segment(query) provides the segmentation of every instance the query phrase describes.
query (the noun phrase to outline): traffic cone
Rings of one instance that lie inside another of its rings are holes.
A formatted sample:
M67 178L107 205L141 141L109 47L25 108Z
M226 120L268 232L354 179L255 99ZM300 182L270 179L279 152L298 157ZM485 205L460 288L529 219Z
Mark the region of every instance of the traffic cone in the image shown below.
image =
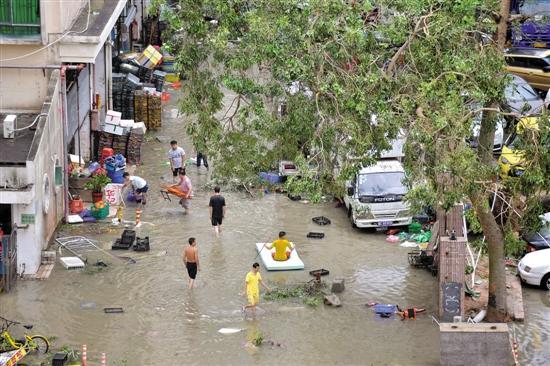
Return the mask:
M87 366L87 347L88 346L84 345L82 347L82 366Z
M142 209L140 208L136 208L136 226L140 224L141 223L141 219Z

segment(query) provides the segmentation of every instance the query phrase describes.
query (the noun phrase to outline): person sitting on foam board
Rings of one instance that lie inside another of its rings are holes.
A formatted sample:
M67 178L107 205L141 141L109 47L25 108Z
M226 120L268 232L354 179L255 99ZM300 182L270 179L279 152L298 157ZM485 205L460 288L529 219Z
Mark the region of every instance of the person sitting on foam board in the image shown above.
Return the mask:
M272 253L273 259L277 261L285 261L289 259L291 254L291 251L294 250L294 244L290 242L286 239L286 232L282 231L279 234L279 238L272 243L265 246L269 249L275 248L275 252Z

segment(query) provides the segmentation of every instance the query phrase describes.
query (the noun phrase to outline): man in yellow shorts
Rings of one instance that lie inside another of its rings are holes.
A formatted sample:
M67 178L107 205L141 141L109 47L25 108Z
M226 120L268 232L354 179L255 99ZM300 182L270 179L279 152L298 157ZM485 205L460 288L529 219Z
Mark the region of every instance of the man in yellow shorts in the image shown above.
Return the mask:
M275 248L275 252L272 255L273 259L277 261L285 261L290 258L291 252L294 248L294 245L286 239L286 232L282 231L279 234L279 238L270 244L266 244L266 248L270 249Z
M243 307L243 311L246 309L251 308L254 314L257 305L259 302L259 293L260 295L259 287L259 283L265 288L267 292L271 291L269 287L263 282L261 275L259 272L259 265L257 262L252 265L252 270L246 275L245 282L245 291L247 295L248 300L248 304Z

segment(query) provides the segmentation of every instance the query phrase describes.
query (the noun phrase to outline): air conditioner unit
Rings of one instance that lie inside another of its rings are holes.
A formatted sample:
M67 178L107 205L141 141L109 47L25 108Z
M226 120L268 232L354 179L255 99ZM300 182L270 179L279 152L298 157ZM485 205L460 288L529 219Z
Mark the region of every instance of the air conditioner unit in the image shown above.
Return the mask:
M6 116L3 122L3 137L7 139L11 139L15 138L15 131L17 128L17 116L12 114Z

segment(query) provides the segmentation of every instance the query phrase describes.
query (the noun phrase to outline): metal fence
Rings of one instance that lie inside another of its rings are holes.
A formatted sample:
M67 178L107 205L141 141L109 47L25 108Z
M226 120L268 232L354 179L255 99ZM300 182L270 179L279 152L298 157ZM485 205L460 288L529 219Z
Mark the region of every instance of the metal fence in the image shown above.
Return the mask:
M0 260L0 287L3 291L8 292L15 286L15 282L17 278L17 232L15 228L9 236L5 235L2 239L2 248Z

